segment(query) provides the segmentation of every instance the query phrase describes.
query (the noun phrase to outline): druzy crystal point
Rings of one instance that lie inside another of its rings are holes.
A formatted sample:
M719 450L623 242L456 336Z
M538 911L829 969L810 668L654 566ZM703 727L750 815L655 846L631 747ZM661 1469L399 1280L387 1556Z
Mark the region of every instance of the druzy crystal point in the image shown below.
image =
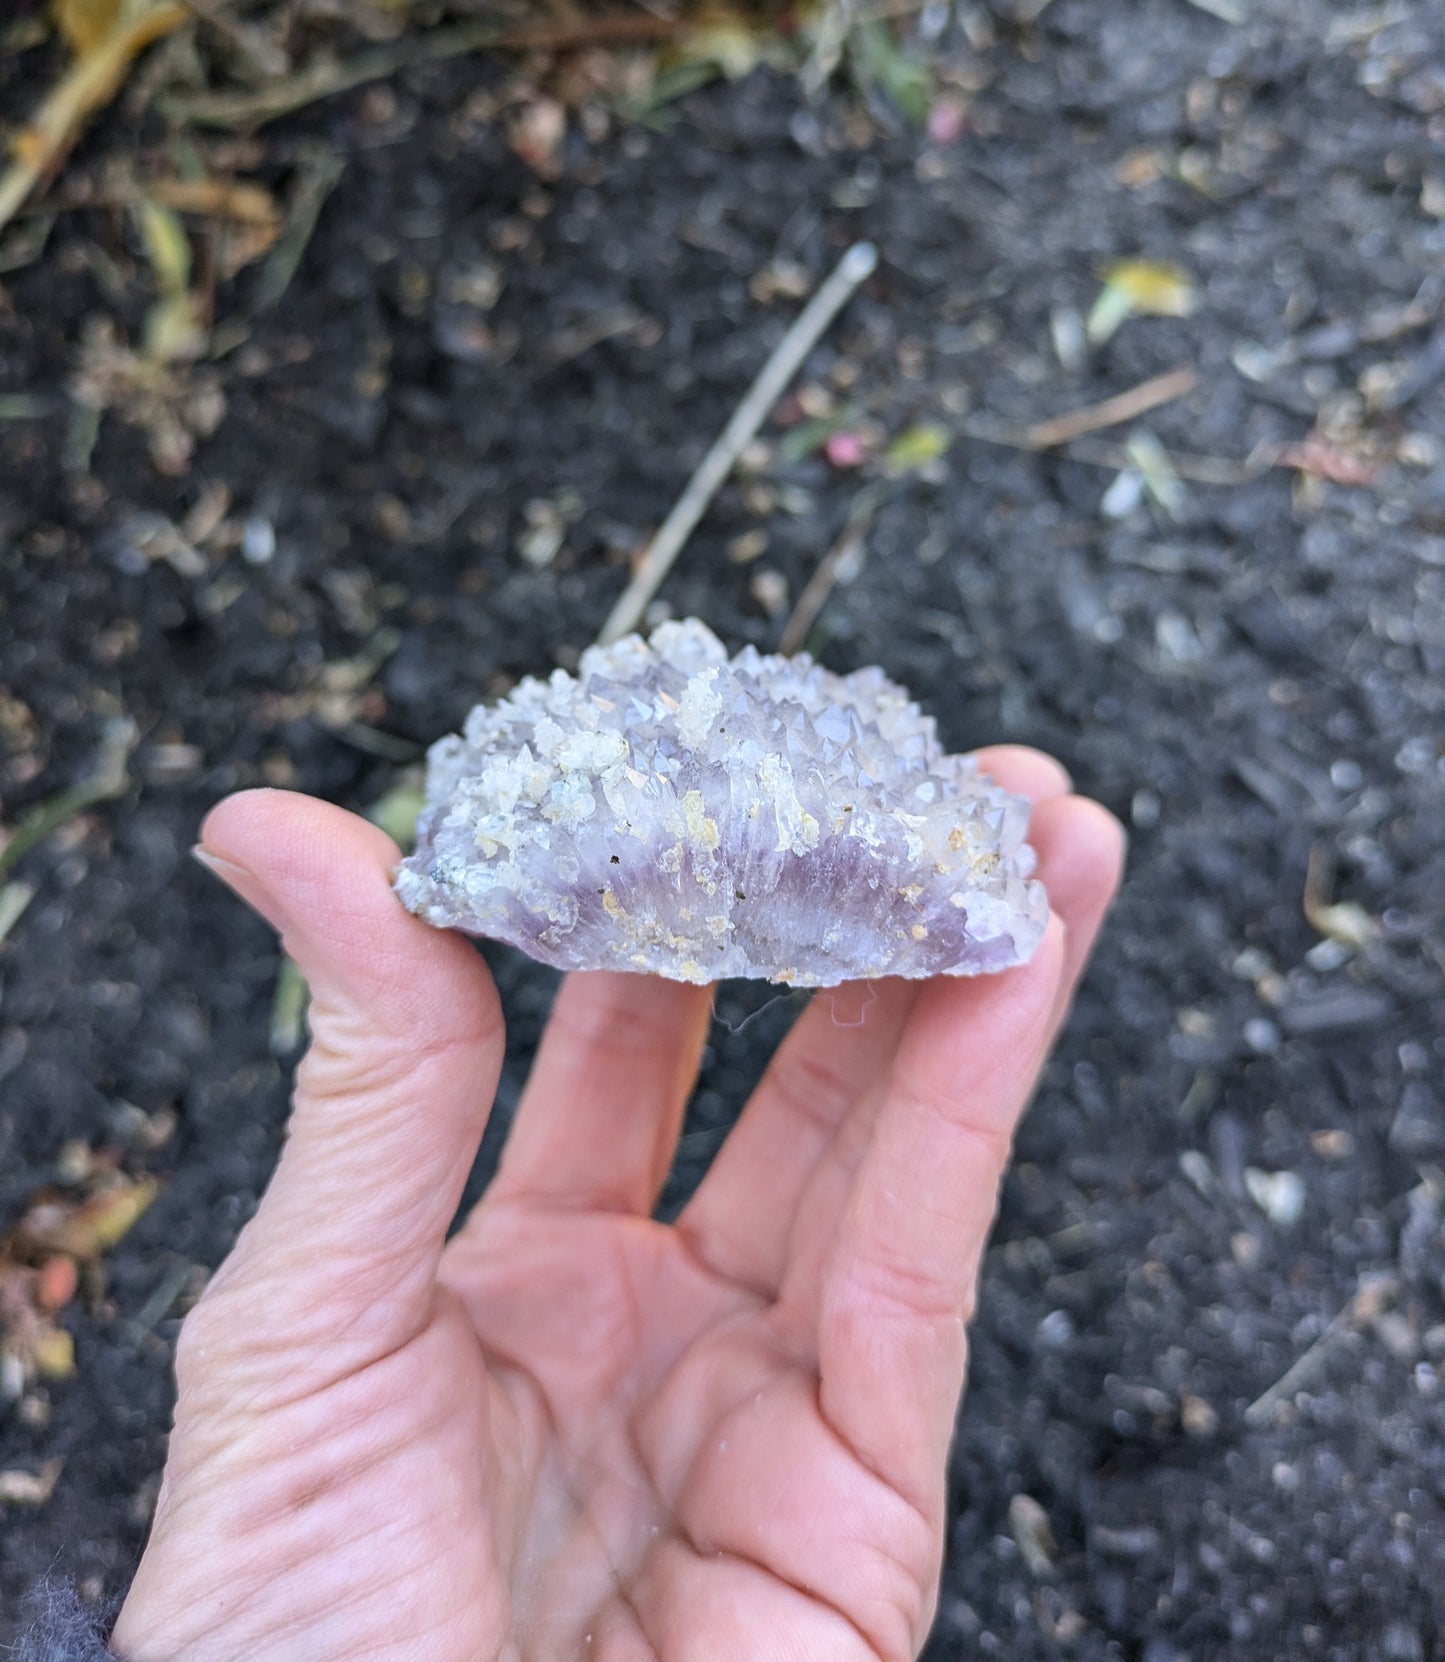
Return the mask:
M474 708L463 731L432 746L416 848L397 873L396 888L407 907L429 922L508 942L558 968L616 968L700 983L728 977L761 977L799 987L879 976L967 975L1004 969L1029 959L1043 933L1049 909L1025 837L1029 805L992 784L967 757L944 754L930 719L876 667L838 677L806 657L763 656L750 646L733 658L704 624L688 619L584 653L577 674L525 679L500 703Z

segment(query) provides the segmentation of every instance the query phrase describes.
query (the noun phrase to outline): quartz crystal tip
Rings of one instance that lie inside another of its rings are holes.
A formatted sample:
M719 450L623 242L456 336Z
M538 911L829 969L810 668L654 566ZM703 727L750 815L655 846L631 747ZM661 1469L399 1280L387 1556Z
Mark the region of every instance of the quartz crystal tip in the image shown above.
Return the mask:
M399 868L395 887L406 906L432 924L504 941L555 967L638 971L701 984L728 977L760 977L798 987L890 975L916 978L995 972L1028 960L1044 932L1049 907L1025 838L1029 804L994 785L968 757L944 753L931 719L876 667L836 676L805 656L763 656L750 646L733 658L704 624L688 619L584 653L577 674L525 679L502 701L473 709L462 732L432 746L415 851Z

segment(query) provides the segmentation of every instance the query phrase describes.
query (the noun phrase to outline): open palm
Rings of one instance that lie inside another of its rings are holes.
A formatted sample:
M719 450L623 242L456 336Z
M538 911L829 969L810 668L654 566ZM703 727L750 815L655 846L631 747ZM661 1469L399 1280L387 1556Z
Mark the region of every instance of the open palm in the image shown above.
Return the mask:
M562 1662L580 1658L898 1659L916 1656L931 1620L943 1541L945 1459L965 1367L965 1324L1009 1142L1117 881L1121 837L1105 813L1073 796L1055 763L1012 749L984 758L995 777L1036 800L1033 838L1057 918L1028 968L975 982L879 983L817 995L782 1047L700 1188L675 1226L653 1222L711 1015L708 990L620 974L573 975L563 986L494 1182L461 1231L443 1246L495 1087L503 1043L495 992L478 953L406 916L387 886L396 850L374 827L322 804L274 792L247 793L218 807L203 830L206 860L278 927L312 986L313 1045L300 1071L289 1143L263 1203L181 1334L177 1420L152 1538L111 1643L122 1658Z

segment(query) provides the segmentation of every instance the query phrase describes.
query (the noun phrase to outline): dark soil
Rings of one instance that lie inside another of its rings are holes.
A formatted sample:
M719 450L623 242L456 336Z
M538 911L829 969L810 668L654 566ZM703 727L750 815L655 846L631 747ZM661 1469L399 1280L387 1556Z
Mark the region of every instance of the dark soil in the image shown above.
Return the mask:
M1133 829L1129 882L1021 1141L989 1262L954 1470L955 1510L933 1657L1418 1661L1445 1654L1445 933L1445 220L1445 15L1427 0L1364 10L1313 0L1261 0L1238 27L1185 0L1056 0L1025 26L1001 3L948 24L936 56L966 82L965 131L935 144L845 87L809 114L793 81L768 72L688 97L665 128L567 140L559 178L540 183L493 124L461 119L478 66L442 65L311 109L266 133L276 177L322 145L346 163L287 295L214 370L227 412L180 476L157 472L144 433L108 413L89 458L76 455L69 387L86 318L108 314L134 340L148 297L124 217L98 209L61 216L42 258L0 279L0 391L40 400L26 418L0 421L0 513L6 822L89 772L112 717L136 722L130 791L50 835L14 873L37 892L0 951L0 1234L76 1138L165 1179L164 1193L109 1259L105 1294L71 1306L77 1375L0 1407L0 1470L65 1463L45 1506L0 1508L0 1642L27 1582L59 1565L94 1596L122 1589L142 1542L166 1443L171 1350L189 1287L224 1255L276 1158L292 1059L267 1043L278 957L272 936L184 858L206 805L238 785L278 781L364 808L386 793L406 758L515 676L576 661L622 585L627 553L656 525L798 305L748 288L776 260L820 278L852 238L873 238L882 264L807 369L895 433L920 420L955 430L943 463L906 481L876 519L863 572L829 599L811 643L833 667L880 661L936 711L953 746L1014 739L1050 748ZM736 643L775 644L784 611L843 524L860 480L815 456L726 488L662 593ZM1188 363L1200 385L1144 422L1182 469L1204 474L1314 434L1310 470L1259 465L1222 485L1195 478L1174 518L1112 486L1128 427L1046 455L983 441L982 422L1024 427ZM1055 351L1050 314L1089 310L1103 263L1128 256L1176 261L1198 286L1192 316L1134 319L1069 370ZM717 1025L676 1187L692 1182L796 1005L783 1003L736 1033ZM184 573L144 543L142 514L180 521L219 483L260 564L220 542ZM495 954L514 1033L502 1109L510 1105L553 988L546 971ZM1372 924L1360 949L1322 937L1301 907L1312 851L1327 892ZM550 564L527 562L528 504L558 501L567 533ZM1316 1345L1299 1386L1246 1420L1245 1409ZM135 1110L177 1114L175 1135L154 1149ZM131 139L118 115L91 137L78 162ZM770 541L750 566L729 549L758 526ZM726 988L720 1006L734 1028L755 990ZM490 312L475 297L484 262L503 285Z

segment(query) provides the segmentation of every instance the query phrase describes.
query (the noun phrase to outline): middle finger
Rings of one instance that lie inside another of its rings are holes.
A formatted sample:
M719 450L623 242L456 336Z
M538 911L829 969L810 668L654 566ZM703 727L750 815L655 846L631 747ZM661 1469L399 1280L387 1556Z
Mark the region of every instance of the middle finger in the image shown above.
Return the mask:
M720 1273L771 1296L780 1282L799 1199L847 1122L858 1115L872 1088L885 1076L921 983L894 978L824 991L814 999L774 1057L756 1091L676 1227L701 1259ZM978 752L979 765L998 785L1040 804L1065 795L1071 781L1055 760L1023 746L1001 746Z

